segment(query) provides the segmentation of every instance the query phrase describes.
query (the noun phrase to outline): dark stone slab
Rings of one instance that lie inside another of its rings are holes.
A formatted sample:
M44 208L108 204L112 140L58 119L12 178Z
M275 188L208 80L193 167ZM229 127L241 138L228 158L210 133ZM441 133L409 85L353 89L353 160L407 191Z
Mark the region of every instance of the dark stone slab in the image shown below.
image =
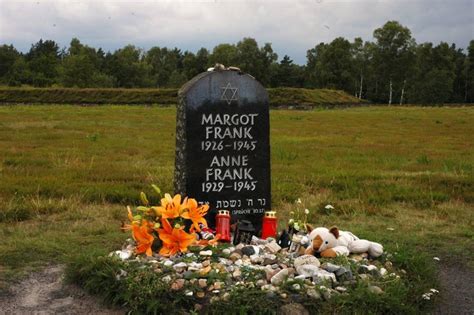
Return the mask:
M177 130L175 176L175 192L195 198L200 202L209 203L212 209L207 217L209 225L213 228L216 211L221 209L230 210L233 223L241 219L250 220L259 233L264 212L271 208L270 182L269 107L268 94L262 85L250 75L231 70L220 70L202 73L185 84L178 93Z

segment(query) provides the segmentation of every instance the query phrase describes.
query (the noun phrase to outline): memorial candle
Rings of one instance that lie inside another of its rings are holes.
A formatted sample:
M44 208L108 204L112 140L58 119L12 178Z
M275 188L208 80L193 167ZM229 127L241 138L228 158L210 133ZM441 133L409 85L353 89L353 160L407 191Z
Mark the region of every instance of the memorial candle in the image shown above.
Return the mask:
M274 211L266 211L263 219L262 230L262 239L267 239L265 238L271 237L275 238L277 234L277 223L276 212Z
M220 236L220 240L224 242L230 242L231 239L230 234L230 214L228 210L219 210L217 215L216 216L216 233L221 235Z

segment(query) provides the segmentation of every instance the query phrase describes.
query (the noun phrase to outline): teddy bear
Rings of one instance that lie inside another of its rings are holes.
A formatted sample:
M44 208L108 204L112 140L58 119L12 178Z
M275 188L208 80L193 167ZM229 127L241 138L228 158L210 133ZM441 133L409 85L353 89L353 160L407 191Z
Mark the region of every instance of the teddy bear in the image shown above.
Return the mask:
M309 225L306 225L309 235L309 244L305 251L305 254L314 255L315 253L319 253L321 257L335 257L338 255L348 256L350 253L359 254L367 252L370 256L376 258L383 254L383 246L378 243L360 239L350 232L344 231L340 231L336 226L329 229L323 227L313 228Z

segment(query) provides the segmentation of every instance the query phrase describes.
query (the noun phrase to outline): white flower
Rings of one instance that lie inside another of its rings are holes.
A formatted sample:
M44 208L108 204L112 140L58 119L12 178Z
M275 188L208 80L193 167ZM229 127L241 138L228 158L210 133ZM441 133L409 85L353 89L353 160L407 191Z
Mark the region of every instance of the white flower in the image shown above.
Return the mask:
M432 258L436 261L440 261L440 258L438 257L434 257Z
M296 222L293 227L295 227L293 228L299 231L299 226L298 222Z
M296 203L301 204L302 202L300 198L298 198L296 202Z
M435 293L439 293L439 291L433 288L429 290L431 291L429 292Z
M332 209L336 209L331 205L329 204L325 206L325 209L329 209L327 210Z
M292 225L294 223L294 219L290 219L288 223L290 224L288 225Z
M430 300L431 296L430 294L426 293L422 295L422 298L425 300Z
M309 214L309 209L306 209L304 210L305 214Z
M396 230L395 229L391 227L390 227L388 228L387 229L387 230L392 231Z

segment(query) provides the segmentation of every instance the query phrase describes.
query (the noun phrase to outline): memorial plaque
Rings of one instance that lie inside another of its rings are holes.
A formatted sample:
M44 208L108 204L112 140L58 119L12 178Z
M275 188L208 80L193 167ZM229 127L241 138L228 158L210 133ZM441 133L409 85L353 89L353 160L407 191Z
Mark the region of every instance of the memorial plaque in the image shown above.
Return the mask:
M211 209L206 219L211 227L215 226L215 215L217 210L230 210L232 223L244 219L252 222L258 234L261 228L264 212L271 208L271 197L269 127L269 108L268 93L260 83L250 75L234 70L214 70L200 74L185 84L178 93L177 132L175 176L175 192L195 198L200 202L209 204Z

